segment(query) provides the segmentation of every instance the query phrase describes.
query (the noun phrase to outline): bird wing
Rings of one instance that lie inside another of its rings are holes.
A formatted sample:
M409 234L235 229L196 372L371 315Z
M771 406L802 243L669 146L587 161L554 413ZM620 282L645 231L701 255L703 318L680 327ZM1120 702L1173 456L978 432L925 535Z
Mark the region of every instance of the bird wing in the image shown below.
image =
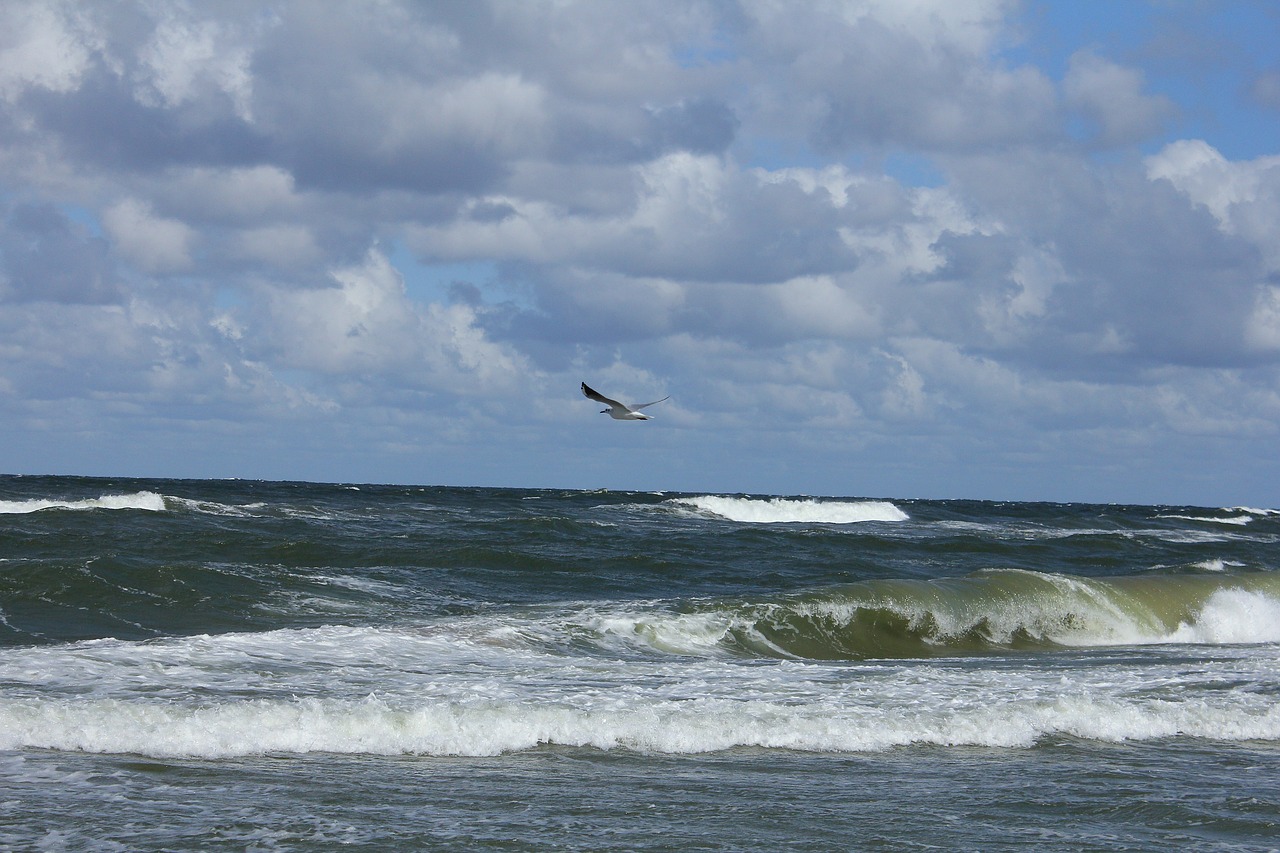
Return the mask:
M584 395L588 398L613 407L618 407L625 410L627 407L617 401L604 396L588 386L583 382L581 385L581 389Z
M638 410L663 402L669 398L670 394L662 399L650 402L637 405L631 407L632 410Z

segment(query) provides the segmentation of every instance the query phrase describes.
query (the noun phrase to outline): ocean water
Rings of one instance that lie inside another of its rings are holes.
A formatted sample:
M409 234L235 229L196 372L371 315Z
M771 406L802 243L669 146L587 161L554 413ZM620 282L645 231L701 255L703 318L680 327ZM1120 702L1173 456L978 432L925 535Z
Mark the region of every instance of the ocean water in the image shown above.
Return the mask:
M1159 507L205 481L0 477L0 850L1004 850L1280 850L1280 512L1266 508Z

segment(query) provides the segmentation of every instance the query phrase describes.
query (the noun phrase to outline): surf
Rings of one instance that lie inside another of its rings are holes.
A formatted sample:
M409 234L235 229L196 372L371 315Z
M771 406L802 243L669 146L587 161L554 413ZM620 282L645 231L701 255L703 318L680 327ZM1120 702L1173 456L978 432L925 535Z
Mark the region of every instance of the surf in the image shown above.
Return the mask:
M1280 740L1280 709L1267 691L1223 689L1226 685L1264 681L1277 665L1275 651L1233 646L1205 661L1178 654L1115 655L1092 652L1088 661L1030 668L1013 657L862 664L775 660L767 664L733 657L647 659L539 649L517 622L507 627L479 617L438 624L432 628L319 628L131 642L101 641L14 651L2 665L7 688L0 700L0 750L29 749L207 759L321 753L353 755L491 756L551 747L662 754L698 754L745 748L815 752L874 752L907 746L1027 749L1062 737L1112 743L1189 737L1227 742Z
M903 746L1029 748L1056 736L1116 743L1186 737L1228 742L1275 740L1280 734L1280 709L1261 700L1236 704L1126 699L1090 694L1086 687L1048 691L1028 684L1029 693L961 694L951 709L886 708L869 702L826 700L800 705L781 700L733 701L705 699L643 701L631 694L616 702L451 702L395 703L376 697L345 701L324 699L252 700L195 706L166 703L94 700L39 706L30 702L0 702L0 749L31 748L183 758L221 759L244 756L317 753L382 755L491 756L546 747L569 747L665 754L713 753L743 747L814 752L876 752Z

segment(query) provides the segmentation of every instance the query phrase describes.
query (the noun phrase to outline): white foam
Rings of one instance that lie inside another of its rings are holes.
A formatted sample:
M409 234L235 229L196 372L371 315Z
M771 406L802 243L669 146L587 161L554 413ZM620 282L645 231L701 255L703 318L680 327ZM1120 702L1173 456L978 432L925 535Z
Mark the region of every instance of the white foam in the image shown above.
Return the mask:
M232 505L209 501L195 500L179 497L170 497L166 498L185 510L207 514L234 517L250 517L254 515L254 511L264 509L267 504L259 502L243 505Z
M1178 544L1206 544L1239 541L1245 538L1243 534L1230 531L1199 529L1135 529L1127 530L1104 528L1060 528L1012 523L994 524L967 521L945 520L936 523L939 528L984 533L998 537L1027 540L1054 539L1066 539L1078 537L1107 537L1118 536L1131 540L1155 539L1160 541ZM1180 518L1184 520L1207 521L1222 521L1218 519L1160 516L1164 518ZM1228 526L1234 522L1227 521Z
M1110 742L1185 736L1228 740L1280 740L1280 707L1263 696L1168 698L1149 694L1129 697L1105 682L1052 684L996 673L988 686L955 673L935 670L928 684L912 673L895 685L892 678L871 677L871 684L840 690L829 684L785 692L764 676L742 681L738 698L700 695L696 682L683 685L688 695L672 699L615 685L605 691L585 681L574 694L508 699L367 696L358 700L309 697L187 702L105 699L42 701L27 699L0 701L0 749L29 748L210 758L277 753L492 755L550 745L672 753L707 753L745 746L825 752L873 751L913 744L1026 748L1049 736L1064 735Z
M1149 538L1173 544L1217 544L1235 541L1249 541L1245 534L1233 532L1185 529L1177 530L1153 530L1139 530L1119 531L1120 535L1127 539L1140 540Z
M1212 594L1192 623L1180 626L1169 639L1173 642L1211 644L1280 643L1280 601L1263 594L1240 589L1221 589Z
M32 499L21 501L0 501L0 514L22 514L51 509L73 510L78 511L100 509L134 509L161 512L167 509L164 496L148 491L141 491L131 494L113 495L109 494L96 498L78 500Z
M1238 561L1226 560L1219 558L1214 558L1198 562L1192 564L1193 567L1204 571L1213 572L1224 572L1230 569L1234 569L1243 568L1246 564Z
M588 615L581 620L584 628L593 635L589 638L598 646L605 649L624 649L633 648L650 649L669 654L712 656L724 653L723 643L735 625L735 619L726 612L681 613L675 614L659 611L624 610L619 612L604 612Z
M490 755L552 745L674 753L711 752L746 746L828 752L857 752L920 744L1024 748L1059 734L1108 742L1183 737L1280 741L1280 706L1272 699L1280 674L1278 651L1272 646L1220 647L1211 660L1189 661L1185 654L1149 650L1140 658L1099 656L1086 666L1039 665L1035 656L988 658L979 662L834 663L693 657L655 659L542 649L528 639L529 620L474 617L417 629L327 628L130 642L112 640L9 650L0 661L0 750L42 749L208 758L278 753ZM1244 613L1274 628L1277 603L1224 594L1211 601L1198 625L1221 630ZM1222 684L1250 684L1257 689L1223 690ZM688 623L690 634L708 628Z
M1216 517L1196 516L1165 514L1157 517L1175 520L1180 520L1204 523L1214 523L1238 526L1244 526L1250 523L1254 520L1253 516L1249 514L1245 514L1227 517Z
M385 581L362 577L333 575L309 575L309 580L316 583L331 585L352 590L390 598L404 593L404 587Z
M699 496L676 499L672 503L693 508L700 513L743 523L808 523L845 524L867 522L897 522L909 520L909 516L892 503L883 501L850 501L774 498L763 499L715 496Z

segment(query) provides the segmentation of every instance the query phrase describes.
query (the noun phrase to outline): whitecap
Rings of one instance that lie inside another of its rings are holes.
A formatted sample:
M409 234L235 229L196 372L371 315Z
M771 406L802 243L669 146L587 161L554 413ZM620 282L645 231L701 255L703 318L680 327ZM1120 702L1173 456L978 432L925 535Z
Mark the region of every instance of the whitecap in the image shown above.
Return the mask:
M0 501L0 514L23 514L52 509L79 511L99 509L121 510L136 509L157 512L165 512L167 508L164 496L148 491L142 491L130 494L109 494L94 498L76 500L54 499L32 499L17 501Z
M1254 520L1253 516L1246 514L1228 517L1217 517L1195 516L1167 514L1157 516L1160 518L1179 520L1203 523L1214 523L1241 526L1247 525Z
M705 495L672 500L674 504L691 508L701 515L716 517L742 523L805 523L844 524L868 522L897 522L909 520L909 516L892 503L885 501L851 501L806 499L729 497Z
M1173 642L1205 644L1247 644L1280 642L1280 601L1261 593L1240 589L1221 589L1210 596L1193 622L1179 626L1170 638Z
M231 517L250 517L254 515L254 511L264 509L267 504L259 502L243 505L232 505L209 501L195 500L179 497L168 496L167 499L183 509L188 511Z
M1229 510L1256 516L1273 516L1280 515L1280 510L1276 509L1271 509L1244 507L1234 507Z

